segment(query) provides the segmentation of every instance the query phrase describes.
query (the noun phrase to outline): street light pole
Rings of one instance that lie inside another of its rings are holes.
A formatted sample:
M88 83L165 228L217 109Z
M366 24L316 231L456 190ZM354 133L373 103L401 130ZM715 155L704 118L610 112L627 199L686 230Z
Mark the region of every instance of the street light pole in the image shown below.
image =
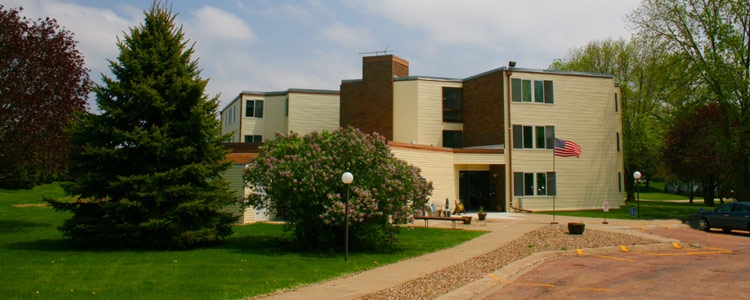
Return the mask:
M344 199L345 227L345 261L348 261L348 241L349 213L348 207L349 193L349 184L351 184L354 178L351 172L345 172L342 176L342 181L346 186L346 195Z
M637 215L640 220L640 207L639 190L639 186L640 180L642 176L641 172L637 171L636 170L633 174L633 176L635 180L637 197L636 199L637 203Z

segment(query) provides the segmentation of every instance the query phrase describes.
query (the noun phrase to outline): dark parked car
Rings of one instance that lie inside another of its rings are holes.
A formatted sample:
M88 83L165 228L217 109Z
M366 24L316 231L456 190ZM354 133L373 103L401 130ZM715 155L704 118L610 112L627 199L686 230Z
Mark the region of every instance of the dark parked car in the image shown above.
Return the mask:
M688 223L692 226L702 230L708 231L712 228L719 228L726 232L733 230L750 230L750 202L734 202L724 204L711 211L703 211L692 214L688 216Z

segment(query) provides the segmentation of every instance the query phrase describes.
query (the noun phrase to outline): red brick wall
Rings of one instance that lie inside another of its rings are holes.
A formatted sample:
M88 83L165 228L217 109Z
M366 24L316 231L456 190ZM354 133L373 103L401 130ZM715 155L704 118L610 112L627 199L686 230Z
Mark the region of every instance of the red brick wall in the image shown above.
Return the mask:
M393 140L393 76L408 76L408 62L393 55L378 56L363 57L363 73L361 82L345 82L341 83L340 106L340 126L345 127L350 125L368 133L377 132L389 140Z
M463 139L464 147L504 144L505 131L504 122L505 114L503 102L504 102L504 72L501 70L470 79L463 83Z

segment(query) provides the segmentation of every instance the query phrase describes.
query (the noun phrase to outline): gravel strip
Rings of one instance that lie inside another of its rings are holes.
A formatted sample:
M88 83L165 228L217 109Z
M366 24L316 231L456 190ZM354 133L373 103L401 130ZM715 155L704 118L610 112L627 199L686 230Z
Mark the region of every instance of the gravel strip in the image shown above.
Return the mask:
M583 235L569 235L567 229L561 225L549 225L528 233L521 237L492 251L405 283L360 297L359 299L432 299L461 287L475 280L482 278L487 274L498 270L510 263L538 252L561 250L573 251L577 249L627 245L640 245L662 243L660 241L632 235L590 229L586 229Z

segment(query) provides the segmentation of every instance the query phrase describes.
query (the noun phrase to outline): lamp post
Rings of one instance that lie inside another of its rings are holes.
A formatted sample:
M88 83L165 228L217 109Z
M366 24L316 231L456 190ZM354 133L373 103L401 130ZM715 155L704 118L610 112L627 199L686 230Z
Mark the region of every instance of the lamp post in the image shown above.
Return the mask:
M348 208L349 192L349 184L351 184L354 178L351 172L343 173L341 178L342 182L346 185L346 195L344 199L344 203L345 205L344 209L345 215L345 261L348 261L348 238L349 216Z
M640 180L642 176L641 172L637 171L636 170L633 174L633 176L635 180L637 197L636 199L637 203L637 213L639 220L640 218L640 207L639 190L639 186Z

